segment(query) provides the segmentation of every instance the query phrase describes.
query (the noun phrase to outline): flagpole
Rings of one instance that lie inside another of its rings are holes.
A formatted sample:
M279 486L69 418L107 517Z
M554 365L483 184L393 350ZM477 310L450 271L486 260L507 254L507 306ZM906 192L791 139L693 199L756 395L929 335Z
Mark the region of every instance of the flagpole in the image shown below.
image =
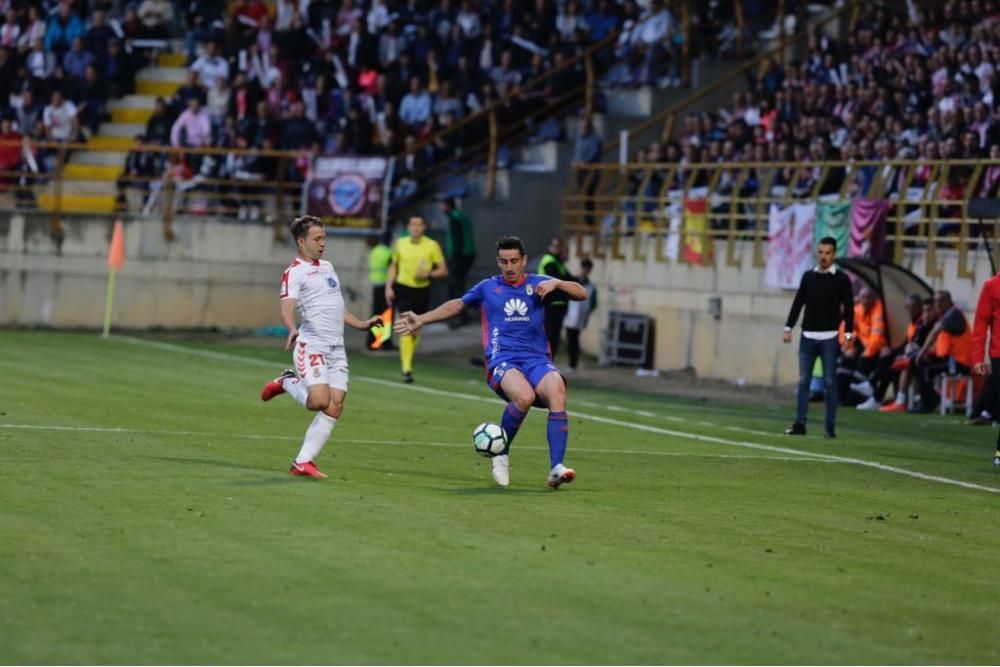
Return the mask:
M109 273L108 283L106 297L106 303L104 316L102 337L105 338L109 337L111 321L117 271L113 267Z

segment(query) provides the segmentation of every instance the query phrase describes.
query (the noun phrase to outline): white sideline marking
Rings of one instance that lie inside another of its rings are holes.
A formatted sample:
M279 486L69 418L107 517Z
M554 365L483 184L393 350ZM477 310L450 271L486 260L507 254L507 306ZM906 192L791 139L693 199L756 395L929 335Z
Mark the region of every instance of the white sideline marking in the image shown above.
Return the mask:
M864 459L806 452L790 448L696 434L572 411L572 416L614 426L703 442L816 459L832 462L851 464L918 479L974 490L1000 494L1000 488L987 486L919 472ZM223 360L254 364L274 368L276 364L250 357L185 347L173 344L128 337L115 337L117 340L167 350ZM465 394L419 386L408 385L365 376L354 376L357 380L398 389L478 402L501 403L499 399ZM687 421L682 418L665 416L665 418L677 421ZM596 406L590 402L580 402L585 405ZM715 424L707 423L717 428Z
M135 429L116 427L95 427L17 424L0 424L0 429L17 430L66 432L87 432L113 434L131 434L218 438L239 440L302 441L300 436L272 436L268 435L172 430ZM585 454L621 454L678 457L764 460L831 463L826 460L810 456L773 456L687 452L671 452L647 450L594 448L584 448L576 447L573 451ZM468 445L450 442L393 440L335 438L330 442L339 443L406 446L410 445L467 449ZM518 450L549 451L546 446L517 446Z

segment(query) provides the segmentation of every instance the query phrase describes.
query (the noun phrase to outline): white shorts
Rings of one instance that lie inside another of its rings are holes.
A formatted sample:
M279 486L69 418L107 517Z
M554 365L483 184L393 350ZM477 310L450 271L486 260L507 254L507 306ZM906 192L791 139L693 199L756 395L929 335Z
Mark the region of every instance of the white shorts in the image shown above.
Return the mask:
M296 342L293 354L293 362L296 373L305 382L307 387L322 384L326 384L336 389L346 392L348 388L349 370L345 347L341 345L336 346L316 344L300 338Z

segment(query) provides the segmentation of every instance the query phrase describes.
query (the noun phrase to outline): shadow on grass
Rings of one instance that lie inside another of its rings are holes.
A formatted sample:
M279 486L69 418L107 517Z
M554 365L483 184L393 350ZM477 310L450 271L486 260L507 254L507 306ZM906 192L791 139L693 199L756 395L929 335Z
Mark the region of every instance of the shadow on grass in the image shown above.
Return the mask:
M234 470L243 470L263 472L275 472L274 468L259 466L251 466L230 461L204 458L179 457L165 456L160 455L147 457L171 463L186 465L209 466Z
M451 495L474 496L487 496L534 495L552 494L551 490L540 488L524 488L508 487L504 488L496 485L484 485L485 486L475 487L467 487L444 489L436 489Z

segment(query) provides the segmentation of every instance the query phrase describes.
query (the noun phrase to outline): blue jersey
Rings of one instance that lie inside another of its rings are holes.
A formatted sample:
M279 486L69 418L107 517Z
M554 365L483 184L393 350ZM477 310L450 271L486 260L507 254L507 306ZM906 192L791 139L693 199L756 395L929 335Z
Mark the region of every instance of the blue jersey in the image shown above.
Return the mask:
M482 315L482 329L484 354L488 366L492 367L501 362L527 358L550 357L548 341L544 329L544 303L537 293L538 285L553 278L545 275L527 274L518 285L509 284L499 275L483 280L469 290L461 299L467 307L480 307Z

